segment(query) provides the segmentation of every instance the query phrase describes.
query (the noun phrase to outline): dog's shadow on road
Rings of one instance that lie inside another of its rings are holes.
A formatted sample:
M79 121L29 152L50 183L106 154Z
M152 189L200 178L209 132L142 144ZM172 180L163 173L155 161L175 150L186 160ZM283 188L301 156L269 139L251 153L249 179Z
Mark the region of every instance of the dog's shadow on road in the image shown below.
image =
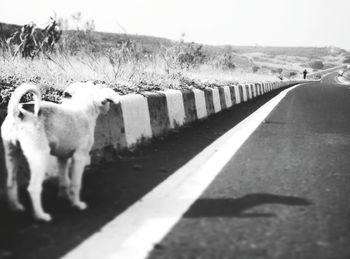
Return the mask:
M309 200L302 198L290 196L284 196L272 194L257 193L255 194L249 194L239 198L234 199L230 198L208 199L200 199L195 202L190 208L184 216L188 218L207 217L238 217L242 218L265 217L273 217L277 216L273 213L267 212L256 212L256 210L249 212L245 212L262 205L267 205L276 204L290 206L308 206L312 204Z

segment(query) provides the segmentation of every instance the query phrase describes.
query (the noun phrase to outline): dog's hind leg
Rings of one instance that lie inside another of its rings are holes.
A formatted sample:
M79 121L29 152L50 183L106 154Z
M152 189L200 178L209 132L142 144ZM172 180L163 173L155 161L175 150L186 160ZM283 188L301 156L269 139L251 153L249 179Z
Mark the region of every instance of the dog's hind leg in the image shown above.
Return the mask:
M68 198L69 200L69 188L70 184L69 171L70 159L66 158L61 158L57 157L58 168L59 188L58 196L64 198Z
M20 156L21 156L20 152L17 147L12 144L9 142L4 141L5 161L7 172L7 194L10 208L13 210L19 211L23 211L24 209L23 205L19 202L18 197L17 174L19 166L21 160Z
M40 140L43 142L35 141L31 141L28 137L26 143L23 143L22 148L24 154L28 162L30 170L30 180L28 188L32 203L34 216L37 220L50 221L52 217L47 213L45 213L42 207L41 195L42 191L42 187L45 176L46 171L48 167L49 157L50 151L48 145L46 146L44 140ZM35 140L35 137L32 138Z
M41 195L42 193L42 187L45 176L45 174L47 167L48 156L45 152L36 151L39 153L27 157L31 173L29 186L28 187L28 191L30 195L32 202L33 210L35 218L46 221L51 221L51 216L47 213L45 213L42 207Z
M89 155L77 153L76 152L73 156L72 163L72 167L71 184L70 189L71 201L73 206L79 208L77 209L83 210L87 208L87 204L86 203L81 201L80 199L80 195L82 180L84 169L87 164L89 160Z

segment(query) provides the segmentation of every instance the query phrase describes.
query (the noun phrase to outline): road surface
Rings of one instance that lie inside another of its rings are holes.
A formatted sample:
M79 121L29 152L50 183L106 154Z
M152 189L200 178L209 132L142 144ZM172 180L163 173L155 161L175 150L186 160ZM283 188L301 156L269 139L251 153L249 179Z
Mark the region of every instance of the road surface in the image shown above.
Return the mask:
M334 79L335 74L329 74L322 82L308 83L291 90L223 168L220 173L164 238L151 251L147 258L311 258L350 258L350 208L349 204L350 190L350 90L339 86ZM54 218L52 223L45 224L34 222L28 214L15 214L7 210L4 202L0 202L0 258L59 258L71 251L93 234L100 231L105 224L123 214L127 208L172 175L176 171L218 138L279 93L275 91L243 105L238 105L227 111L162 138L133 152L121 154L115 162L89 169L84 177L83 198L90 206L87 211L78 212L70 208L65 201L56 198L56 186L54 182L47 182L44 195L44 205ZM28 206L27 194L23 191L22 198ZM134 242L135 249L143 244ZM100 254L102 259L105 252L101 249Z

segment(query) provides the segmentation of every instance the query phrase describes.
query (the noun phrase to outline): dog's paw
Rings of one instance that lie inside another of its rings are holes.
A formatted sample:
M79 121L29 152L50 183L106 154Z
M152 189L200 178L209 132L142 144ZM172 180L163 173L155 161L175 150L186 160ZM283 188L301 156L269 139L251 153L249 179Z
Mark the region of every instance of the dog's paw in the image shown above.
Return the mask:
M46 213L42 212L44 213L42 213L39 215L35 215L35 218L40 221L49 222L53 219L52 218L50 214Z
M73 205L73 207L74 207L80 210L84 210L88 208L88 206L85 202L79 201L77 203L76 201Z
M10 203L10 205L9 205L11 210L14 211L20 212L25 210L23 205L21 203L17 202L15 203Z

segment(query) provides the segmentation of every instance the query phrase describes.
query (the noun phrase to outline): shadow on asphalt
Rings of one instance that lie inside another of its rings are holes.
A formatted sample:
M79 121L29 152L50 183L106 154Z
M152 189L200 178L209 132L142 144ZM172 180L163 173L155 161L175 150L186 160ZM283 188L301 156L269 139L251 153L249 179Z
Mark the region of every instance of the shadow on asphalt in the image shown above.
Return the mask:
M201 199L196 201L190 208L187 213L183 216L188 218L207 217L239 217L243 218L266 217L275 217L276 215L272 213L244 212L260 205L277 204L291 206L307 206L313 204L306 199L301 198L297 197L276 195L272 194L256 193L258 194L249 194L237 199L224 198L222 199Z
M183 128L164 137L159 138L144 146L138 148L132 152L122 153L115 157L115 161L87 169L84 175L82 195L82 199L88 203L89 207L86 211L80 212L71 208L65 200L57 198L57 181L47 181L44 186L43 201L45 210L52 214L54 220L50 223L38 223L33 220L28 210L24 213L17 214L9 211L4 201L0 201L0 259L2 252L13 258L52 258L58 258L75 247L102 227L159 184L215 140L240 122L284 89L280 89L254 99L247 103L236 105L229 109L207 119ZM256 198L244 198L232 202L243 209L256 204L275 200L268 196L260 196ZM22 188L20 197L26 208L30 207L28 196L26 191ZM227 203L218 201L207 205L221 208L222 214L232 214L232 211L224 211L222 207ZM239 215L239 211L235 211L234 215Z

